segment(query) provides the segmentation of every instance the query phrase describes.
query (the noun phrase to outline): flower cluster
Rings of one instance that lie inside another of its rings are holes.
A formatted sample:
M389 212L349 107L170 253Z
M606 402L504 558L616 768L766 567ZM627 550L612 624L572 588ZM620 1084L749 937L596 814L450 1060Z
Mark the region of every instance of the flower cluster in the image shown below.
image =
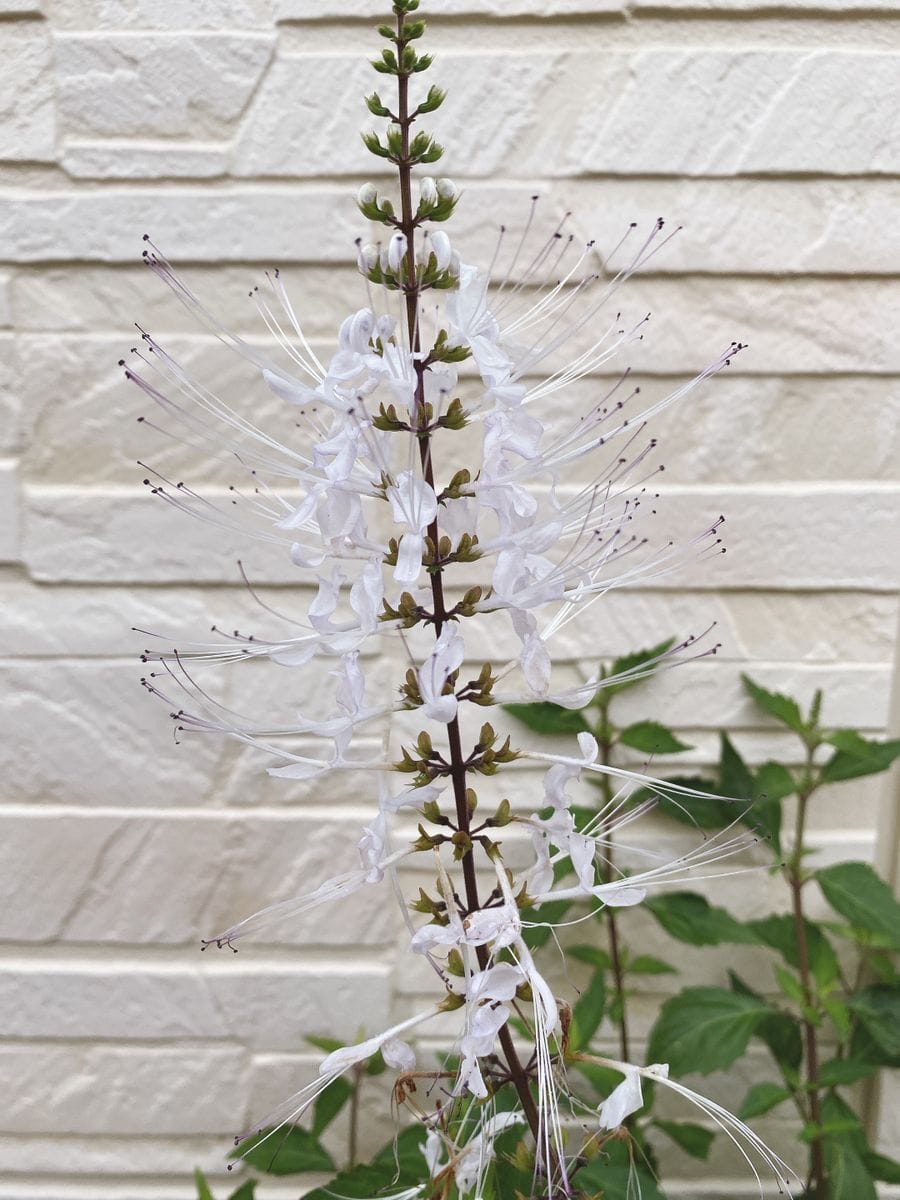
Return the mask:
M605 882L598 868L612 834L653 807L658 796L692 791L598 763L595 739L583 733L572 757L514 747L479 712L502 702L540 698L578 709L615 676L555 687L550 649L554 635L611 589L659 577L698 557L721 552L719 518L682 543L654 533L653 440L646 433L647 419L726 366L741 346L733 342L687 385L647 404L625 369L604 396L574 417L559 419L557 398L641 339L648 317L623 321L616 293L666 240L661 220L643 238L633 230L606 261L559 225L543 237L536 202L520 236L501 231L490 270L469 264L442 229L461 199L452 181L412 172L439 159L441 147L413 124L444 101L435 87L413 108L409 86L431 61L414 48L425 26L411 17L418 0L394 0L395 24L380 30L389 43L374 66L397 83L396 107L370 96L369 111L390 121L385 134L366 133L368 149L397 168L399 202L367 183L357 197L362 215L385 229L384 241L357 245L367 301L341 323L335 352L324 361L305 334L277 271L254 298L276 349L274 358L222 328L156 247L148 245L145 262L224 344L257 367L263 385L293 409L298 437L284 445L192 377L146 332L125 375L160 407L174 433L230 456L249 480L221 503L154 473L145 482L160 499L209 523L275 543L316 590L277 638L235 635L191 648L147 650L143 658L158 664L144 684L169 703L180 731L222 734L258 748L278 778L307 780L338 771L373 774L378 806L359 840L360 862L304 896L280 901L208 939L221 947L298 913L393 878L402 859L425 854L436 883L409 906L424 920L410 926L410 950L431 963L441 992L433 1007L323 1061L318 1076L252 1133L296 1121L332 1081L379 1050L389 1066L407 1076L418 1068L407 1035L442 1012L457 1015L456 1067L435 1110L415 1113L425 1128L422 1186L408 1195L438 1192L451 1175L460 1193L480 1196L498 1135L515 1125L527 1136L538 1195L572 1194L584 1156L641 1105L642 1077L694 1096L668 1080L666 1067L609 1063L625 1077L596 1111L577 1099L567 1079L567 1012L536 965L523 936L537 903L576 895L593 905L638 905L650 888L735 853L753 837L722 834L687 855ZM220 705L196 679L201 666L249 658L295 670L319 658L331 662L329 697L285 724L247 719ZM476 816L476 785L522 758L545 765L544 806L533 814L503 798L489 817ZM368 695L363 652L375 639L402 638L410 664L393 697ZM614 775L619 791L588 824L576 822L567 788L582 772ZM394 752L359 750L361 738L400 711L422 724L417 736ZM504 622L519 648L511 661L468 668L474 628L481 644ZM698 1098L708 1116L764 1159L780 1184L785 1167L729 1114ZM499 833L515 823L533 849L530 864L512 870ZM691 637L635 670L642 674L700 654ZM419 837L395 850L394 819L404 809L419 817ZM496 1107L503 1088L515 1101ZM588 467L589 483L571 483Z

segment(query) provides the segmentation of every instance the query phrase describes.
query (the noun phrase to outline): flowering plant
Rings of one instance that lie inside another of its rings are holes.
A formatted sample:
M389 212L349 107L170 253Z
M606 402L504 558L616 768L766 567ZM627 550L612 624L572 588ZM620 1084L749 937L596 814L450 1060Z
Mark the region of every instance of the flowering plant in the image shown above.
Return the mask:
M606 1189L612 1151L625 1146L629 1189L640 1187L626 1123L653 1084L689 1099L740 1148L764 1191L760 1162L785 1189L789 1170L738 1118L669 1077L668 1066L587 1056L572 1033L571 1014L534 961L526 932L546 922L544 904L576 897L609 908L638 905L652 889L751 846L756 835L730 828L672 862L654 856L637 870L603 864L611 838L664 797L676 803L699 792L602 762L595 737L583 730L568 754L529 749L481 720L483 708L537 699L577 711L602 689L701 654L692 637L616 674L565 686L554 683L549 647L554 636L611 589L659 576L698 556L721 553L718 518L683 545L634 532L638 518L654 516L646 420L725 366L742 347L733 342L689 384L645 406L624 370L612 389L574 421L559 420L549 402L641 338L648 317L625 320L612 303L622 285L664 242L660 220L631 251L632 232L599 269L594 246L580 246L561 226L539 237L534 206L520 236L502 231L489 271L465 262L443 229L461 198L452 181L413 173L439 160L443 150L418 122L445 100L437 86L415 99L412 88L432 59L415 48L424 31L416 0L396 0L375 70L396 82L396 100L368 97L369 112L388 121L386 132L363 134L368 150L397 169L397 196L366 183L357 196L362 215L385 229L384 242L357 246L369 302L341 323L337 351L324 363L306 336L277 271L256 304L282 355L277 360L221 327L154 246L145 251L146 263L225 344L259 368L264 384L296 414L297 442L283 444L194 379L148 333L126 375L198 442L214 442L249 472L249 493L233 490L224 506L156 473L146 481L157 497L218 527L238 527L282 548L300 571L313 572L317 589L305 613L268 638L235 634L220 644L145 653L161 666L144 683L170 704L179 731L224 734L270 755L275 778L310 781L339 772L375 776L378 805L359 842L360 863L306 894L271 904L206 941L225 948L275 922L366 888L393 885L409 929L409 950L431 966L438 995L434 1004L353 1046L333 1048L314 1079L238 1140L238 1155L270 1151L336 1081L377 1055L398 1075L393 1097L412 1115L420 1145L418 1179L395 1178L394 1196L594 1193ZM285 722L244 719L214 699L195 676L209 662L266 660L277 668L304 668L317 657L333 661L331 711L301 714ZM369 696L363 658L370 641L396 638L409 664L392 699ZM525 759L544 767L543 806L533 813L492 789L494 779ZM419 1063L409 1039L422 1029L443 1029L453 1020L453 1057L437 1067ZM576 820L568 788L583 775L611 780L607 800L587 821ZM498 639L510 627L519 648L512 662L465 668L475 637ZM567 1069L579 1063L609 1070L613 1081L599 1107L581 1098ZM403 897L398 867L418 855L435 878L410 904ZM391 720L419 726L395 753L362 740ZM397 836L409 812L419 817L417 837ZM591 478L571 485L586 464Z

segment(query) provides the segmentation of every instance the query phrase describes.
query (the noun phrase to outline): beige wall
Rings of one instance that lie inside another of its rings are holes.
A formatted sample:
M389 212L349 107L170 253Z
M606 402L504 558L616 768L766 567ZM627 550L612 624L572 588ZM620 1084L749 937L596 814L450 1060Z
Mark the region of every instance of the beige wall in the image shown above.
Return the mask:
M177 449L161 452L134 421L142 410L114 367L140 320L227 393L241 378L138 262L148 230L238 328L255 329L245 293L270 264L284 267L314 335L327 340L357 290L352 264L356 187L373 169L359 142L372 21L385 7L367 0L0 0L0 563L3 714L0 852L0 1010L8 1040L0 1049L0 1200L118 1200L189 1195L193 1165L219 1172L228 1135L305 1080L304 1032L327 1030L349 1038L414 1009L429 983L421 971L395 967L395 915L366 900L298 922L281 944L199 959L197 938L348 861L371 800L330 782L314 790L274 786L250 753L204 742L174 748L165 713L140 691L134 626L201 633L214 621L239 625L252 608L236 583L235 548L155 505L140 487L139 456L221 487L222 472ZM457 238L484 246L483 226L517 219L535 189L608 248L628 222L663 215L686 228L634 286L633 303L653 310L654 326L638 368L648 388L668 388L736 337L751 345L722 378L658 422L667 470L665 519L677 533L721 511L728 515L728 557L631 595L618 594L560 649L571 664L719 622L720 656L666 676L633 713L666 717L695 745L694 764L710 762L721 724L756 761L786 748L740 693L739 669L806 699L823 686L829 719L880 734L887 723L897 614L900 417L900 186L900 14L892 0L798 0L780 7L740 0L618 4L611 0L434 0L430 42L451 95L436 124L448 139L445 172L466 185ZM822 858L872 857L880 787L866 780L832 793L814 822ZM679 1159L683 1197L753 1195L738 1163L717 1150L712 1176ZM769 881L761 873L714 894L737 911L765 911ZM244 558L280 601L293 571L256 547ZM721 980L721 956L679 953L697 980ZM738 1102L743 1079L711 1081L717 1098ZM639 998L637 1027L647 1029L658 998ZM759 1128L789 1152L790 1134L763 1120ZM641 944L665 954L659 935L638 923ZM397 662L372 665L389 688ZM520 773L524 799L537 780Z

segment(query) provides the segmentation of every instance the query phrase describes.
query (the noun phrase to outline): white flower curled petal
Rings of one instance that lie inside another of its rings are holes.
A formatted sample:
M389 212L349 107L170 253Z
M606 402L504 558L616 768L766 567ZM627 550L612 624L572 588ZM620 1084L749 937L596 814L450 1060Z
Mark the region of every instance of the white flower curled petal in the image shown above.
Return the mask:
M327 556L327 548L313 551L299 543L293 543L290 550L290 559L296 566L314 569L322 565Z
M369 349L369 342L375 330L375 315L369 308L363 308L352 314L343 321L339 330L339 342L342 349L351 351L357 354L363 354Z
M478 972L473 973L468 981L465 995L472 1004L484 1000L497 1001L508 1001L513 999L518 988L526 982L524 972L517 964L503 962Z
M389 1041L396 1038L398 1034L423 1022L436 1015L437 1010L433 1009L408 1019L375 1036L355 1045L342 1047L332 1052L319 1065L319 1076L341 1074L349 1068L377 1053Z
M382 808L390 812L395 812L405 807L419 807L438 798L443 793L444 787L428 784L420 787L406 790L394 796L386 795L381 802Z
M434 1177L443 1163L444 1153L444 1145L440 1133L434 1127L430 1127L427 1132L426 1137L421 1149L430 1177Z
M372 633L378 628L384 593L384 581L380 562L374 559L369 561L351 587L349 595L350 606L359 619L360 628L363 632Z
M398 1038L392 1036L381 1047L381 1051L385 1064L392 1069L404 1072L409 1072L414 1070L416 1066L416 1056L409 1044Z
M416 585L421 571L425 544L423 535L415 532L409 532L403 534L400 540L397 557L397 561L393 573L393 578L396 583L411 587Z
M319 389L313 389L299 381L263 367L262 374L265 382L272 392L280 398L292 404L299 405L315 404L322 399Z
M603 884L587 888L589 892L609 907L630 907L641 903L647 895L647 889L624 882Z
M398 524L405 524L414 532L423 533L431 522L435 520L438 510L437 499L433 488L423 479L412 471L404 471L398 475L396 482L387 489L387 497L391 506L393 520Z
M444 626L432 652L418 672L418 684L423 703L423 713L430 719L446 724L453 720L457 713L458 702L454 694L443 695L443 690L450 675L462 665L465 653L464 641L455 623L449 623Z
M543 639L536 631L526 637L519 660L525 681L533 696L539 698L547 696L550 689L552 669L552 662Z
M311 603L308 610L308 618L311 625L320 632L336 632L337 628L332 622L331 618L336 610L344 577L339 568L334 567L330 578L323 576L319 576L319 586L316 596Z
M371 883L380 882L384 874L382 864L385 854L387 838L387 827L385 813L380 811L371 824L364 829L363 835L358 844L358 850L362 867L368 871L364 882Z
M616 1129L631 1115L642 1107L643 1101L641 1078L637 1068L625 1069L625 1077L601 1104L598 1109L600 1127L606 1129Z
M466 944L476 946L491 942L495 950L510 946L519 938L521 931L521 920L518 909L514 902L506 902L496 907L481 909L471 913L462 921L465 932L463 940Z

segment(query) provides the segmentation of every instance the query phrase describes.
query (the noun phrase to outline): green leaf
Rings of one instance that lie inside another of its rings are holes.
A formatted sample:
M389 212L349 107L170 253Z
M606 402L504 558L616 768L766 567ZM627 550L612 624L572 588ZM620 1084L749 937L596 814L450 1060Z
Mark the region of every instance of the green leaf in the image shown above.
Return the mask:
M674 645L676 639L672 637L655 646L632 653L615 659L611 665L610 675L615 676L644 666L656 659ZM640 678L626 680L605 686L600 694L604 693L608 696L613 695L643 682L646 676Z
M597 969L574 1007L570 1029L570 1045L573 1050L580 1050L586 1047L602 1022L606 1000L606 990L604 972Z
M751 1086L746 1095L737 1114L739 1118L746 1120L764 1114L791 1097L790 1090L773 1082L763 1082Z
M799 969L799 960L795 932L794 918L786 913L748 922L748 927L762 943L778 951L790 966ZM817 926L807 920L804 924L806 936L809 966L820 989L824 989L838 978L840 973L837 956L831 944Z
M877 1194L872 1177L863 1159L852 1146L840 1139L836 1140L828 1139L826 1143L826 1156L829 1200L877 1200Z
M805 734L807 727L797 702L782 694L771 692L752 681L745 673L741 677L746 689L756 704L765 712L800 735Z
M560 922L572 906L573 900L556 900L547 902L527 911L527 921L538 923L533 927L529 926L522 931L523 941L530 950L535 950L541 947L549 940L552 931L550 927Z
M331 1053L343 1047L345 1043L337 1039L322 1036L312 1035L307 1035L305 1039L309 1044L326 1052Z
M845 862L817 871L815 876L829 904L856 928L867 930L876 935L880 943L900 950L900 904L889 887L868 864L860 862Z
M869 1173L873 1179L888 1183L900 1183L900 1163L876 1152L868 1151L863 1157L863 1161Z
M351 1084L343 1077L338 1077L321 1093L315 1103L313 1114L312 1132L317 1139L338 1114L351 1097L353 1092Z
M781 800L792 794L796 789L796 781L788 768L773 760L768 760L757 770L754 785L754 793L758 803L763 796L776 800Z
M802 1063L803 1053L803 1044L800 1023L796 1018L786 1013L777 1012L762 1021L756 1031L756 1036L766 1044L778 1064L787 1070L796 1072ZM729 979L733 990L740 994L749 996L762 1000L735 972L729 970Z
M229 1196L228 1200L254 1200L257 1180L248 1180L243 1183Z
M734 806L725 800L672 794L658 796L658 808L661 813L682 823L701 829L720 829L732 821L735 815ZM715 782L700 776L671 776L660 782L664 785L670 783L689 788L695 791L717 793ZM635 803L644 798L648 793L639 790L634 796Z
M197 1200L215 1200L203 1173L198 1167L194 1172L194 1180L197 1191Z
M658 975L677 973L677 969L664 961L649 955L639 955L627 962L626 973L631 974Z
M820 1002L826 1014L831 1020L834 1026L839 1040L844 1042L851 1032L851 1022L850 1013L845 1003L836 996L828 996L820 998Z
M667 754L683 752L692 748L678 739L669 729L657 722L646 720L634 723L621 730L618 735L619 742L646 754Z
M875 1067L871 1062L850 1058L835 1058L824 1063L819 1067L817 1078L820 1084L830 1087L844 1086L852 1084L875 1073Z
M801 1005L805 1002L805 998L801 981L792 973L780 965L775 965L774 972L780 991L789 999Z
M900 1060L900 988L877 984L868 987L847 999L847 1004L875 1045L884 1057L879 1060L888 1066Z
M380 1150L372 1164L376 1166L388 1166L393 1173L399 1171L403 1176L421 1177L424 1159L420 1150L425 1141L426 1131L422 1125L414 1125L403 1130Z
M331 1157L310 1131L298 1126L292 1126L269 1135L270 1130L264 1130L238 1147L230 1154L230 1158L237 1158L266 1173L279 1176L311 1171L333 1171L336 1167Z
M382 1191L395 1185L399 1188L412 1185L421 1181L421 1169L419 1179L411 1176L404 1177L402 1173L398 1177L393 1165L385 1165L360 1164L340 1173L323 1186L306 1193L303 1200L335 1200L335 1197L346 1197L352 1200L370 1200Z
M645 899L642 906L650 911L666 932L681 941L698 946L726 943L756 943L757 939L753 933L723 909L713 906L701 895L689 892L677 892Z
M571 1064L590 1084L597 1096L606 1098L623 1079L622 1073L610 1068L596 1064L577 1061Z
M782 800L796 789L795 780L788 769L775 761L768 761L757 770L753 782L753 803L742 817L743 823L759 832L771 842L775 855L781 855Z
M722 793L732 798L752 800L754 796L754 779L751 771L727 735L724 731L720 736L720 785Z
M703 1160L707 1159L715 1135L713 1131L694 1123L682 1122L674 1122L655 1118L653 1124L668 1136L684 1151L693 1157Z
M504 710L534 732L547 736L576 734L591 728L584 718L581 710L571 710L550 702L541 701L528 704L512 704L503 706Z
M716 987L698 987L687 989L665 1002L651 1033L646 1061L668 1063L675 1077L691 1073L707 1074L730 1066L745 1050L750 1039L763 1019L772 1013L770 1006L761 1000Z
M611 965L610 957L607 951L591 945L579 944L568 948L567 952L569 956L585 963L599 970L608 970Z
M820 778L825 783L837 782L882 772L888 769L900 755L900 739L882 742L869 740L850 730L840 730L829 735L825 740L836 747L836 752L823 766Z
M626 1141L608 1141L597 1157L579 1170L573 1181L579 1194L601 1196L603 1200L633 1200L637 1195L643 1200L666 1200L655 1179L635 1149Z

